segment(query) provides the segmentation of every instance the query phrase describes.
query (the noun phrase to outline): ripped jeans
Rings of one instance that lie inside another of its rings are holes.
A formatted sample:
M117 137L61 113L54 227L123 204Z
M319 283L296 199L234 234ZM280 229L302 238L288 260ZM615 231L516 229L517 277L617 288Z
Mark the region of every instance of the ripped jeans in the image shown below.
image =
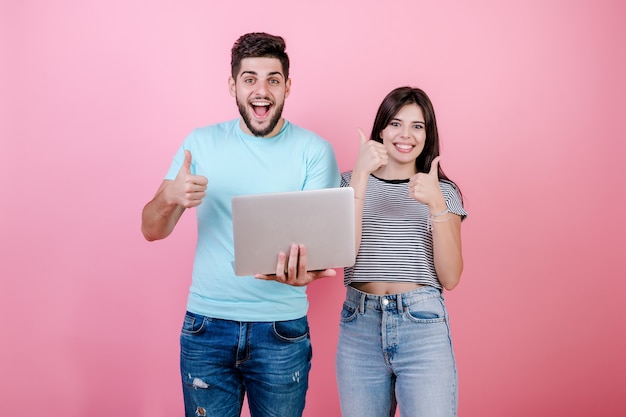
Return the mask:
M304 407L312 354L307 316L295 320L271 322L239 322L212 318L186 312L180 340L180 364L186 417L240 417L245 393L247 396L251 417L301 417Z

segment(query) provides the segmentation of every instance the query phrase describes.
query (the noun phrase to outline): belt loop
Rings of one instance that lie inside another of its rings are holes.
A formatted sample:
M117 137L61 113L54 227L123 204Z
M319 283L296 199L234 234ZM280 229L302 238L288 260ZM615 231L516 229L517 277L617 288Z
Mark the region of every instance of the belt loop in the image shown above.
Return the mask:
M403 310L402 300L402 296L399 292L396 296L396 300L397 310L398 314L402 314Z
M366 295L365 293L361 293L360 295L359 306L359 310L360 314L364 314L365 310L365 303Z

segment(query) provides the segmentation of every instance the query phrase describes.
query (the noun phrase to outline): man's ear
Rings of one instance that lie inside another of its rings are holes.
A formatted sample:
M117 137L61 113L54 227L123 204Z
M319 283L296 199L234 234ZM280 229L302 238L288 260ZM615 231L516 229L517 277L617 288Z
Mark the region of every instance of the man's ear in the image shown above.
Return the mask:
M235 79L231 76L229 76L228 82L229 86L229 90L232 97L236 97L236 83Z
M289 96L291 87L291 80L290 78L286 80L285 85L285 98L287 98Z

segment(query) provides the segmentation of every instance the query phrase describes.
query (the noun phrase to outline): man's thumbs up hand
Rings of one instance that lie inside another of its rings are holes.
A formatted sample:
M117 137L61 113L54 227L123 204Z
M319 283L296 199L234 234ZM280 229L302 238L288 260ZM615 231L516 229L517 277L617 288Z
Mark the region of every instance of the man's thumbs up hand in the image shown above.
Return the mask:
M176 177L169 188L169 193L171 197L177 204L187 208L195 207L201 204L202 200L206 195L208 180L205 176L191 174L191 168L192 156L190 150L185 150L185 156L184 161Z

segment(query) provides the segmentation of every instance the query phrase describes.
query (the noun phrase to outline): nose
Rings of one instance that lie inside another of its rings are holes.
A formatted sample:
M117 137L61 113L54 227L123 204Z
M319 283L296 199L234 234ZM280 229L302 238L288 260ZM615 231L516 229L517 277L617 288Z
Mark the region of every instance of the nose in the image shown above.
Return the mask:
M260 82L256 83L256 92L259 94L265 94L268 90L269 84L266 82Z
M411 133L411 126L407 126L409 125L402 127L401 136L405 138L406 138L410 137Z

